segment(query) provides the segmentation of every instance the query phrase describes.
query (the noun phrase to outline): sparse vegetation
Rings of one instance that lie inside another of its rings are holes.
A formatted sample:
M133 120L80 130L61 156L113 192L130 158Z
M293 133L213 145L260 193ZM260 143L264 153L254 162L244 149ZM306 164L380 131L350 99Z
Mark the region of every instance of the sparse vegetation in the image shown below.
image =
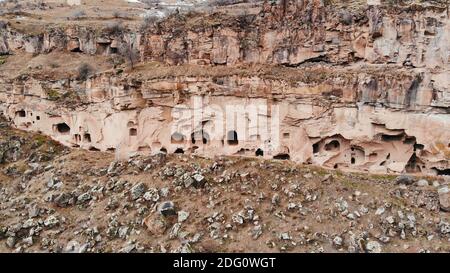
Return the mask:
M78 79L84 81L88 79L88 77L94 73L94 69L89 64L85 63L82 63L78 69Z
M50 100L54 101L58 100L61 96L59 92L56 90L52 89L48 89L46 92L47 94L47 98Z
M4 55L0 55L0 65L1 65L5 64L7 60L7 56Z
M134 45L131 36L128 41L124 41L122 44L120 48L120 52L128 61L130 65L131 69L134 69L135 65L138 61L139 56L138 51Z

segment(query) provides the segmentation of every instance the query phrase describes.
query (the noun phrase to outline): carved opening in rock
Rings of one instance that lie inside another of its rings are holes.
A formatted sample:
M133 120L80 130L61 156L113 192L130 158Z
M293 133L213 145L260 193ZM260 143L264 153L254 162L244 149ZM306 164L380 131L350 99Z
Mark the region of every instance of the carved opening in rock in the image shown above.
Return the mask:
M163 147L160 149L160 152L167 154L167 149Z
M76 135L75 133L74 138L76 142L80 142L81 140L81 135L77 134Z
M113 54L117 54L118 52L118 48L114 47L111 47L110 49L110 53Z
M397 135L390 135L382 134L381 140L382 138L382 140L387 142L396 141L400 141L402 140L404 135L403 134Z
M95 147L91 146L89 149L89 151L99 151L101 150Z
M22 117L26 117L26 113L25 110L19 110L21 111L16 111L16 116Z
M242 148L235 154L242 155L248 154L247 153L251 150Z
M70 127L65 123L58 123L60 124L56 124L56 128L59 133L62 134L69 134L70 132Z
M264 156L264 151L262 149L258 148L255 153L256 156Z
M414 145L416 142L416 138L414 137L406 137L404 141L402 141L406 144L409 144Z
M205 132L203 132L202 142L203 144L207 144L209 141L209 135Z
M333 167L334 169L338 169L338 164L336 163Z
M72 52L80 53L83 51L79 48L81 47L76 47L70 50Z
M90 143L91 141L91 135L89 133L85 133L83 137L84 141L85 142Z
M97 43L97 48L95 49L97 49L96 53L98 54L102 54L106 53L110 44L111 43Z
M280 160L289 160L290 158L289 154L278 154L274 156L273 159Z
M351 147L351 165L360 164L364 163L365 157L365 153L363 149L358 147Z
M314 154L319 153L319 143L315 143L314 145L313 143L313 152Z
M203 144L208 144L209 140L210 139L209 134L202 130L200 131L198 131L191 134L191 140L192 144L196 144L196 142L201 140Z
M405 167L405 171L409 173L416 173L421 172L421 167L418 165L423 163L421 161L421 160L417 158L416 154L414 153L409 160Z
M424 145L420 144L416 144L418 143L414 144L414 151L421 150L425 149L424 148Z
M290 135L289 133L283 133L283 138L287 139L291 136Z
M437 175L442 176L450 176L450 169L443 169L433 168L437 173Z
M184 142L184 136L181 134L177 132L176 132L172 134L171 139L171 143L176 144L180 144Z
M129 133L130 136L137 136L137 129L135 128L130 128Z
M177 154L184 154L184 150L181 148L177 148L174 153Z
M30 112L30 116L33 116L33 114L34 113Z
M141 152L149 153L151 152L151 148L147 145L143 146L139 146L138 148L138 151Z
M238 135L236 131L232 130L227 133L227 144L230 145L237 145L239 144Z
M127 126L128 128L136 126L134 125L136 124L132 121L129 121L127 124Z
M36 120L40 120L40 116L36 116Z
M328 151L339 151L340 147L340 145L339 141L335 140L332 140L332 141L326 144L325 146L325 150Z

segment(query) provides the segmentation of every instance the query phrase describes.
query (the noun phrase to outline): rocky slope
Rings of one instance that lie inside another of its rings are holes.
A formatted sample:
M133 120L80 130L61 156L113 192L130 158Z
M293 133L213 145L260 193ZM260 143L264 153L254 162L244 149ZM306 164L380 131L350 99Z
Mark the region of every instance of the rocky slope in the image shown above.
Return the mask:
M127 251L190 251L391 252L449 252L450 99L449 46L450 25L448 1L352 1L330 0L230 1L218 7L216 1L206 2L194 9L159 13L162 7L111 0L101 6L95 1L84 1L75 8L56 1L2 2L0 16L0 114L4 114L0 123L0 238L0 251Z
M315 252L450 252L450 205L449 180L430 177L388 176L346 173L280 161L234 157L219 157L208 159L192 155L172 155L136 156L126 161L116 161L110 153L66 148L44 136L11 129L5 119L0 119L0 252Z

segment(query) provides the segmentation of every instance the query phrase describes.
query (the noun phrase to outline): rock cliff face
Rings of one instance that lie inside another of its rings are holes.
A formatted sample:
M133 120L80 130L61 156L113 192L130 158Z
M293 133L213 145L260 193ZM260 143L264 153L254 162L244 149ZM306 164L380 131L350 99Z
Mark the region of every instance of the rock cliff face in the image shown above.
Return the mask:
M335 6L334 1L298 0L262 4L258 13L237 15L223 14L175 14L159 22L148 21L141 27L112 25L99 29L76 26L64 27L52 26L33 33L27 33L8 22L0 24L0 54L48 54L52 52L97 56L121 56L140 59L140 64L125 70L117 65L113 70L99 72L85 80L28 74L0 78L0 108L20 129L40 131L69 146L115 152L121 158L133 153L195 153L208 156L223 155L261 156L267 158L286 159L341 169L352 169L376 172L403 172L441 175L450 174L450 75L449 71L450 49L450 23L447 4L411 5L398 7L361 5L356 8Z

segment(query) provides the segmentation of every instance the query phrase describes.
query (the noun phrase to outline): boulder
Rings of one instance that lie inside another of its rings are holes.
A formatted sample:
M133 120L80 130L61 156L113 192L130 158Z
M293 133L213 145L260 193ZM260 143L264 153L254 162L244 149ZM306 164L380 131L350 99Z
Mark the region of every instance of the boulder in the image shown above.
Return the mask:
M399 184L410 185L414 183L414 180L412 176L406 175L401 175L396 178L396 183Z
M175 209L174 203L170 201L169 201L161 203L158 207L158 212L162 215L166 217L170 216L177 215L177 213Z
M448 212L450 212L450 189L446 186L447 187L443 187L438 190L439 198L440 209L443 211Z

